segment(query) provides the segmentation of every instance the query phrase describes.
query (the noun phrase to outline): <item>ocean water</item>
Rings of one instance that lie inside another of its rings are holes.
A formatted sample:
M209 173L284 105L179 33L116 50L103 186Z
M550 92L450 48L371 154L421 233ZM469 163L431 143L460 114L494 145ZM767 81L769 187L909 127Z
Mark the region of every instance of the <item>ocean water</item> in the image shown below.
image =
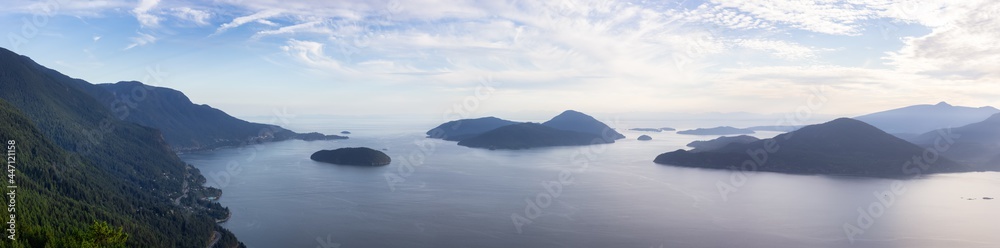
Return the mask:
M698 169L659 165L651 162L657 154L682 148L690 141L715 137L624 131L629 127L671 126L657 122L615 123L628 138L609 145L545 148L516 151L493 151L456 146L455 142L425 139L423 133L437 123L386 119L341 122L318 120L296 121L295 130L335 133L345 129L353 132L349 140L321 141L288 141L180 155L183 159L201 170L210 185L224 190L220 202L232 210L232 219L222 225L251 247L700 247L1000 247L1000 200L981 199L1000 196L1000 173L972 173L937 175L902 181L878 179L793 175ZM389 166L368 168L327 164L308 160L316 150L359 146L382 149L394 160ZM635 141L642 133L653 137L652 141ZM757 133L757 137L771 137L778 133Z

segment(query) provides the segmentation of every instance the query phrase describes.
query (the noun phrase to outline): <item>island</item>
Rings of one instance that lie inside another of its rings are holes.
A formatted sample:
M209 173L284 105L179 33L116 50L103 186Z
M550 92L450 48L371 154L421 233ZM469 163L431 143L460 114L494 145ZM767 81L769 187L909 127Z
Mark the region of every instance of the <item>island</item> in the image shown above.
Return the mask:
M659 128L631 128L628 130L634 131L651 132L662 132L663 130Z
M771 138L743 144L732 143L720 148L698 152L679 150L661 154L653 160L658 164L691 167L719 169L733 169L774 172L794 174L813 174L892 178L912 177L925 174L973 171L972 167L959 164L942 156L933 161L918 161L927 166L922 166L913 162L913 158L919 158L925 149L896 137L866 123L848 118L841 118L826 123L809 126Z
M451 141L460 141L464 139L476 136L495 129L501 127L518 123L513 121L506 120L490 116L491 117L487 117L472 119L463 119L447 122L436 127L426 132L427 138L441 139Z
M691 152L698 152L717 149L733 143L744 144L754 142L760 140L757 138L752 136L744 135L738 136L725 136L717 138L712 140L702 141L695 141L691 142L686 146L694 148Z
M693 135L731 135L752 134L756 132L752 130L736 128L728 126L719 126L721 127L707 128L700 128L692 130L677 131L678 134Z
M667 127L664 127L660 128L660 130L665 131L676 131L676 129L674 128Z
M310 133L306 133L296 134L295 133L294 138L306 141L327 140L349 139L347 138L350 138L346 136L332 135L325 135L321 133L316 132L312 132Z
M500 149L514 150L541 147L586 145L612 143L615 141L607 140L600 135L559 129L536 123L521 123L498 128L474 137L465 139L459 142L458 145L475 148Z
M637 140L644 141L652 140L652 137L651 137L647 135L642 135L638 137Z
M626 137L605 124L590 116L580 112L572 110L567 110L547 121L541 124L543 125L558 129L593 134L597 135L609 143L613 143L614 140L623 139Z
M352 134L350 133L352 132L348 131L344 130L346 131L342 131L339 133L344 134Z
M343 165L372 166L381 166L390 164L391 158L383 152L365 147L353 147L351 148L341 148L333 150L321 150L316 152L311 155L310 159L320 162Z

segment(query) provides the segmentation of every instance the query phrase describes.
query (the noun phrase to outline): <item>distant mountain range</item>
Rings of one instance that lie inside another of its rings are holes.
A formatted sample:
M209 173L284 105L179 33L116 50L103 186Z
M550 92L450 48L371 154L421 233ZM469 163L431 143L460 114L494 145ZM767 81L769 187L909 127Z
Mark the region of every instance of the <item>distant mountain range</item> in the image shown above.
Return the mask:
M221 234L219 245L230 248L240 245L233 235L216 224L216 220L226 217L230 211L205 197L220 195L220 190L202 186L206 179L194 168L181 161L162 138L163 133L156 129L121 120L109 107L85 91L98 91L97 86L85 87L86 81L72 78L38 64L28 58L0 48L0 132L0 140L15 140L18 161L16 170L17 196L17 239L11 247L76 247L82 242L102 234L88 234L85 230L96 222L106 223L112 227L122 227L128 238L123 244L105 244L109 246L138 247L204 247L215 231Z
M455 141L459 141L458 145L478 148L501 149L525 149L537 147L583 145L614 143L615 140L626 137L605 124L590 116L577 111L568 110L541 124L535 123L520 123L492 117L473 119L465 119L448 122L426 132L429 138L437 138Z
M994 114L1000 113L1000 110L993 107L981 107L975 108L971 107L953 106L945 102L943 102L933 105L916 105L874 113L856 117L855 119L868 123L888 133L903 137L907 137L928 132L939 129L946 128L958 127L973 123L982 121Z
M754 166L747 168L763 171L799 174L815 174L878 177L903 177L921 174L951 172L975 171L975 168L961 165L946 158L940 158L935 161L929 161L930 166L924 169L912 163L914 157L921 157L925 149L889 134L873 126L857 120L846 118L841 118L826 123L808 126L795 131L779 135L773 138L742 144L733 143L717 149L699 152L693 152L682 150L661 154L655 158L654 163L690 167L724 169L739 168L747 162Z
M689 130L678 131L677 134L694 135L731 135L752 134L756 132L749 129L744 129L736 128L728 126L719 126L721 127L707 128L700 128Z

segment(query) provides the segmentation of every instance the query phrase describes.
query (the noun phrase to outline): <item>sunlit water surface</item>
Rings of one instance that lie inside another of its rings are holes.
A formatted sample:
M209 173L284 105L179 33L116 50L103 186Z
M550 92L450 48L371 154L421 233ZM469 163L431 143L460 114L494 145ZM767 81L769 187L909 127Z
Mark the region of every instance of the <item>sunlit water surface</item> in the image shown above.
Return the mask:
M739 172L672 167L652 163L657 154L682 148L690 141L715 137L622 131L628 138L609 145L547 148L516 151L492 151L462 147L450 142L423 138L423 132L436 124L387 119L350 122L314 119L297 121L297 130L337 133L341 130L351 130L350 140L322 141L289 141L181 155L184 160L200 169L208 179L208 185L224 189L220 202L232 210L232 219L223 225L252 247L700 247L1000 247L1000 200L982 200L982 196L1000 197L1000 173L974 173L937 175L899 182L898 194L892 192L892 180L756 173L748 174L744 182ZM326 164L308 160L316 150L360 146L383 150L394 159L389 166L369 168ZM617 128L670 126L661 122L616 123ZM652 141L635 141L642 133L653 137ZM728 185L730 193L723 194L719 185ZM771 137L778 133L758 133L757 137Z

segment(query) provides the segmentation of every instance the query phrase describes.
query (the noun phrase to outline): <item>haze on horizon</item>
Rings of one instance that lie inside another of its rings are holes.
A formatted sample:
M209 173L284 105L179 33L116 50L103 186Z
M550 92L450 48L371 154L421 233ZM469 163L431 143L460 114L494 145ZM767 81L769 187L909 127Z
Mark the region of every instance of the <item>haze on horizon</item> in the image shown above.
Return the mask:
M267 115L278 109L299 114L438 114L472 95L484 84L496 89L476 107L477 116L498 112L527 111L554 113L567 109L601 113L670 112L675 113L729 112L791 113L818 93L828 100L816 114L850 116L917 104L932 104L942 101L961 106L1000 106L1000 48L995 41L1000 39L1000 1L827 1L815 3L781 0L742 2L716 1L457 1L300 1L295 3L273 0L167 1L152 0L50 1L11 0L0 11L0 33L5 34L1 46L30 57L65 74L95 83L137 80L182 91L198 104L207 104L239 116Z

